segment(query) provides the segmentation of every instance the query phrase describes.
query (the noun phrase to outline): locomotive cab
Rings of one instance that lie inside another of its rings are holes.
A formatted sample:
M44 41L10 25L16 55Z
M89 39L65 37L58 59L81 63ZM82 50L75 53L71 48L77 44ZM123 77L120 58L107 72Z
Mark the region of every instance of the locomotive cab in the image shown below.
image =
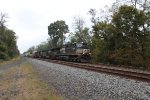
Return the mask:
M76 54L90 54L90 49L89 49L87 44L82 42L81 43L77 43L76 46Z

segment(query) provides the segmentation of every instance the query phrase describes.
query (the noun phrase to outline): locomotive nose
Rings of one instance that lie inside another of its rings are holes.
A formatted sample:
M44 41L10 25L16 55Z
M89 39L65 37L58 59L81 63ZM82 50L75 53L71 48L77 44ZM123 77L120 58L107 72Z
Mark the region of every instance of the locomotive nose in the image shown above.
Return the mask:
M90 52L90 50L88 49L83 49L83 54L91 53Z

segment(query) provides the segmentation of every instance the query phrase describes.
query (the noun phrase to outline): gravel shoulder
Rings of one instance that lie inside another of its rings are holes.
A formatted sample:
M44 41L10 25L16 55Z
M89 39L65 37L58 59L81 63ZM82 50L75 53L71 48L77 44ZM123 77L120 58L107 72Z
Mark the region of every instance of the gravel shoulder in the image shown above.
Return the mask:
M39 75L40 78L47 83L55 88L61 94L67 99L64 100L150 100L150 83L142 82L124 78L122 77L110 75L102 73L93 72L82 69L74 68L62 65L50 63L48 62L27 58L27 59L32 65L34 69Z

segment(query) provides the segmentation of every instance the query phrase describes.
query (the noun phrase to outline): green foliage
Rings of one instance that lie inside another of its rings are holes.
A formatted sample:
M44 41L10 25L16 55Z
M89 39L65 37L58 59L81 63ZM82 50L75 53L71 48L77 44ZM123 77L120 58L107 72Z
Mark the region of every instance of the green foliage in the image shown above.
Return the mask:
M138 10L135 8L131 6L128 6L124 5L126 6L121 6L118 11L119 12L114 13L112 21L114 32L115 32L114 35L116 37L115 40L115 49L113 52L112 57L113 59L122 63L122 62L126 63L125 62L129 65L135 65L133 66L139 65L143 65L145 62L145 50L147 47L147 33L144 26L147 24L145 24L146 20L146 17L143 11Z
M5 52L7 50L6 47L2 41L0 41L0 50L1 52Z
M0 43L0 60L7 60L9 58L7 53L7 49L5 45L4 46L4 42L3 44L1 40Z
M90 42L91 38L89 31L89 28L85 27L84 23L85 25L85 23L84 19L81 17L74 17L73 27L75 31L73 36L71 38L71 43L72 41L79 42L83 42L90 43L91 41Z
M100 62L100 56L102 52L103 46L103 40L95 38L92 39L93 42L92 47L94 49L90 49L92 50L92 62L96 63L99 62Z
M11 30L8 29L4 24L6 21L6 17L7 19L6 15L1 13L0 18L1 19L0 22L0 59L2 60L6 60L10 58L12 58L18 55L19 53L16 43L16 39L15 32Z
M92 37L89 30L91 30L87 27L85 27L84 23L85 25L85 22L82 17L74 17L73 25L74 31L74 32L70 34L70 39L71 37L70 41L71 43L78 42L83 42L87 43L91 48L92 44L91 45L92 41L92 39L91 41Z
M93 24L96 24L97 23L97 19L95 18L96 16L96 11L97 13L96 9L90 9L88 13L88 14L92 16L91 19L90 19Z
M76 32L73 34L72 32L70 41L71 43L78 42L84 42L88 44L89 46L91 43L91 38L89 30L89 28L85 27L81 30L81 33L77 32ZM82 34L82 35L81 36L81 34Z
M86 41L84 36L83 29L84 31L84 26L85 22L82 17L74 17L73 27L74 27L75 32L73 33L75 33L73 38L77 41L75 42L85 42ZM87 30L87 32L88 32L88 31Z
M37 51L48 50L50 48L51 48L49 44L49 42L42 42L42 43L38 45L36 49Z
M35 49L35 47L34 46L30 47L27 51L27 52L32 53Z
M1 60L5 60L9 59L9 56L7 55L8 54L0 51L0 62Z
M92 52L94 61L98 62L100 61L104 63L121 64L125 65L138 66L148 67L150 64L150 52L149 54L150 48L150 36L149 17L150 17L148 13L137 9L132 6L128 6L126 5L119 7L119 8L112 16L112 18L111 23L105 21L103 22L96 22L93 26L93 31L94 35L92 40L93 46L94 44Z
M14 57L19 54L19 53L16 43L17 45L16 39L15 32L11 30L7 29L6 31L5 29L5 35L6 35L5 39L5 43L7 47L8 51L8 53L9 57L13 58Z
M50 37L50 39L52 43L51 42L52 46L53 47L55 47L62 46L64 42L65 37L64 39L64 34L69 32L68 27L69 26L65 24L65 21L60 20L62 21L57 21L53 23L51 23L48 27L48 33Z
M112 29L112 25L106 22L99 22L93 26L93 31L94 35L92 41L92 49L93 47L92 52L93 60L100 62L100 61L106 63L107 63L109 59L109 55L110 53L114 48L113 49L114 42L112 42L113 40L112 41L113 37L112 39L113 33L112 35L113 30Z

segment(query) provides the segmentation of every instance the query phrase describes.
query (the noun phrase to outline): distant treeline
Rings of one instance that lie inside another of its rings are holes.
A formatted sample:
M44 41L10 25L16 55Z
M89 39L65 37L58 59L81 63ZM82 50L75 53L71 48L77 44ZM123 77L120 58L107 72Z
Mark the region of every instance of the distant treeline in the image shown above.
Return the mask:
M28 50L29 51L36 50L38 51L54 47L61 46L63 45L66 38L70 40L69 42L71 43L76 42L87 42L90 48L91 48L92 56L92 61L96 63L114 64L118 65L122 65L133 66L137 68L141 67L146 69L150 69L150 5L149 7L150 1L146 0L117 0L112 6L111 8L106 7L105 9L100 12L99 12L94 9L89 9L91 10L87 13L91 15L92 28L91 29L84 26L84 20L80 17L78 17L74 18L74 20L73 27L75 31L70 33L69 37L65 37L65 33L69 32L68 28L68 24L67 26L64 21L57 21L53 23L51 23L48 27L48 33L50 37L47 42L41 44L34 48L33 47Z
M16 43L17 38L14 31L9 29L5 26L6 18L7 20L7 15L2 13L0 13L0 61L7 60L11 59L16 56L20 54L19 53Z

